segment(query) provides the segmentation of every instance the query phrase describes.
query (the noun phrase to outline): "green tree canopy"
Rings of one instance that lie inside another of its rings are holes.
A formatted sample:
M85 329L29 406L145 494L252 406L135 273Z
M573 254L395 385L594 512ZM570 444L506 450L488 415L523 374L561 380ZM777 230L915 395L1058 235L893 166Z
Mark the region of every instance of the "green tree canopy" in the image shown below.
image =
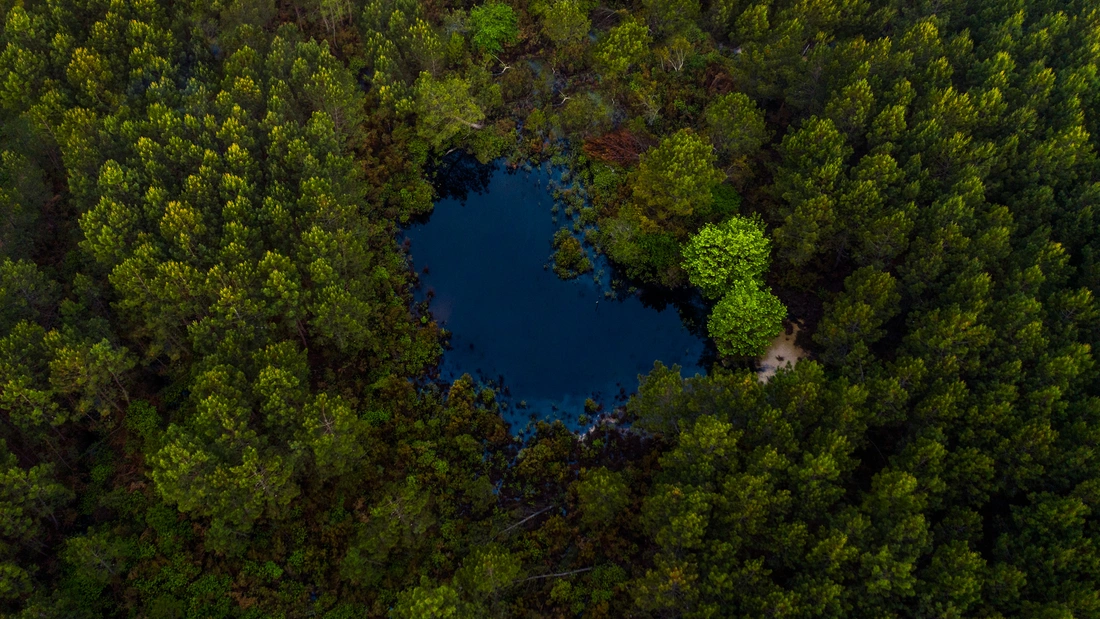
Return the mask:
M494 54L502 54L504 46L513 43L519 35L517 16L511 6L498 2L488 2L475 7L470 11L469 20L469 25L472 35L471 40L475 49Z
M437 79L427 72L423 72L417 80L415 87L416 99L416 109L418 113L418 132L423 139L437 149L449 144L459 133L480 129L485 116L481 108L471 95L469 82L455 74L442 79Z
M632 185L633 199L641 206L648 217L660 221L691 216L696 210L709 204L712 199L711 188L723 179L722 173L714 167L715 157L712 146L689 129L683 129L663 139L659 145L642 155Z
M629 18L608 31L604 39L598 44L595 54L596 59L607 71L612 76L618 76L626 73L634 66L641 63L648 56L651 39L648 26L633 18Z
M542 32L556 47L566 47L580 43L588 36L591 26L585 6L580 0L556 0L546 6L542 11Z
M606 525L625 510L630 501L630 491L621 474L611 471L603 467L582 472L581 479L574 484L579 509L582 511L581 522L588 526Z
M708 330L721 354L735 356L758 356L764 353L770 343L782 330L782 322L788 313L782 302L768 290L761 289L755 282L736 281L714 308L707 322Z
M712 142L719 151L730 156L737 157L751 156L756 153L767 140L768 134L763 113L747 95L736 92L719 96L707 105L705 116L707 132Z
M650 22L661 32L669 33L678 31L688 27L694 27L700 13L700 2L696 0L644 0L643 5L647 12Z
M770 241L765 234L763 224L759 219L747 218L734 215L719 225L707 224L689 240L683 249L684 267L692 284L699 287L709 298L719 298L736 282L758 282L767 269L770 261Z
M1 0L0 49L0 617L533 617L1094 618L1100 601L1100 235L1100 31L1096 0L891 0L654 0L597 7L591 0L467 3L415 0L225 0L212 2ZM534 422L522 442L510 435L532 413L466 376L445 387L434 373L445 333L419 298L399 229L432 203L431 175L442 154L464 148L489 161L507 152L510 164L567 163L553 187L566 203L557 265L583 266L582 233L631 278L674 288L694 283L716 302L708 327L723 360L696 377L656 364L625 407L632 425L597 423L582 435L559 423ZM744 367L778 330L784 311L764 282L791 305L810 357L764 380Z

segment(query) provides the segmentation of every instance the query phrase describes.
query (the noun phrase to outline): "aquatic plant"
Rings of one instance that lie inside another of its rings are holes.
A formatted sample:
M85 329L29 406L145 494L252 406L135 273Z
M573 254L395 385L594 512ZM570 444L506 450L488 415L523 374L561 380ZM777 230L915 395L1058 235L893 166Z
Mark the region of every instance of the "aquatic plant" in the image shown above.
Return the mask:
M593 269L593 265L585 253L580 241L570 233L569 229L561 228L554 236L553 244L555 249L554 260L554 269L556 274L563 279L572 279Z

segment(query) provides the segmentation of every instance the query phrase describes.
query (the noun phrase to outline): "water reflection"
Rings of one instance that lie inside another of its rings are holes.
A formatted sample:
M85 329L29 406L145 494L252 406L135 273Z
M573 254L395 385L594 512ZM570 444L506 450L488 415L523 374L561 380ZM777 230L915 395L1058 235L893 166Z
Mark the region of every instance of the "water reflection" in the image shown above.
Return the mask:
M649 372L655 360L683 366L685 375L703 371L705 342L683 325L681 314L696 331L701 330L706 311L685 296L674 298L648 292L607 299L607 275L598 279L589 274L572 281L561 281L549 267L552 234L568 222L552 220L553 200L546 188L551 175L543 171L510 173L498 166L480 166L460 158L454 168L437 172L442 198L428 220L407 230L414 265L421 270L421 295L432 292L431 312L452 335L441 366L441 378L450 380L466 372L501 389L508 404L504 415L518 433L530 419L560 419L575 429L588 397L609 411L637 389L638 375ZM590 254L597 271L611 272L604 258Z

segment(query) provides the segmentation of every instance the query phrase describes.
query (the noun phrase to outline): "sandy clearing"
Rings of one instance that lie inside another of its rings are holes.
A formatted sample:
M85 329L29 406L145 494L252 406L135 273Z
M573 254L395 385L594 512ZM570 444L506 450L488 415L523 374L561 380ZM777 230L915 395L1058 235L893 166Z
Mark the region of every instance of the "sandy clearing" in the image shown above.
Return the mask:
M758 375L761 382L767 382L777 371L781 367L790 366L807 356L807 352L796 345L795 341L799 332L799 325L795 323L790 323L788 328L773 341L765 354L757 360Z

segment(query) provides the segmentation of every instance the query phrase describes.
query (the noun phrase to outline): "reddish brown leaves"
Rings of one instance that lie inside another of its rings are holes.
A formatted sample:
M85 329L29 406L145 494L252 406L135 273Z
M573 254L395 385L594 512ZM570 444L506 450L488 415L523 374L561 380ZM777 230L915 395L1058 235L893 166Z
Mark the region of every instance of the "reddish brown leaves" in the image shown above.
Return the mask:
M583 148L585 154L593 159L623 166L628 166L637 163L641 153L648 149L653 143L642 139L626 129L620 129L595 138L586 139Z

